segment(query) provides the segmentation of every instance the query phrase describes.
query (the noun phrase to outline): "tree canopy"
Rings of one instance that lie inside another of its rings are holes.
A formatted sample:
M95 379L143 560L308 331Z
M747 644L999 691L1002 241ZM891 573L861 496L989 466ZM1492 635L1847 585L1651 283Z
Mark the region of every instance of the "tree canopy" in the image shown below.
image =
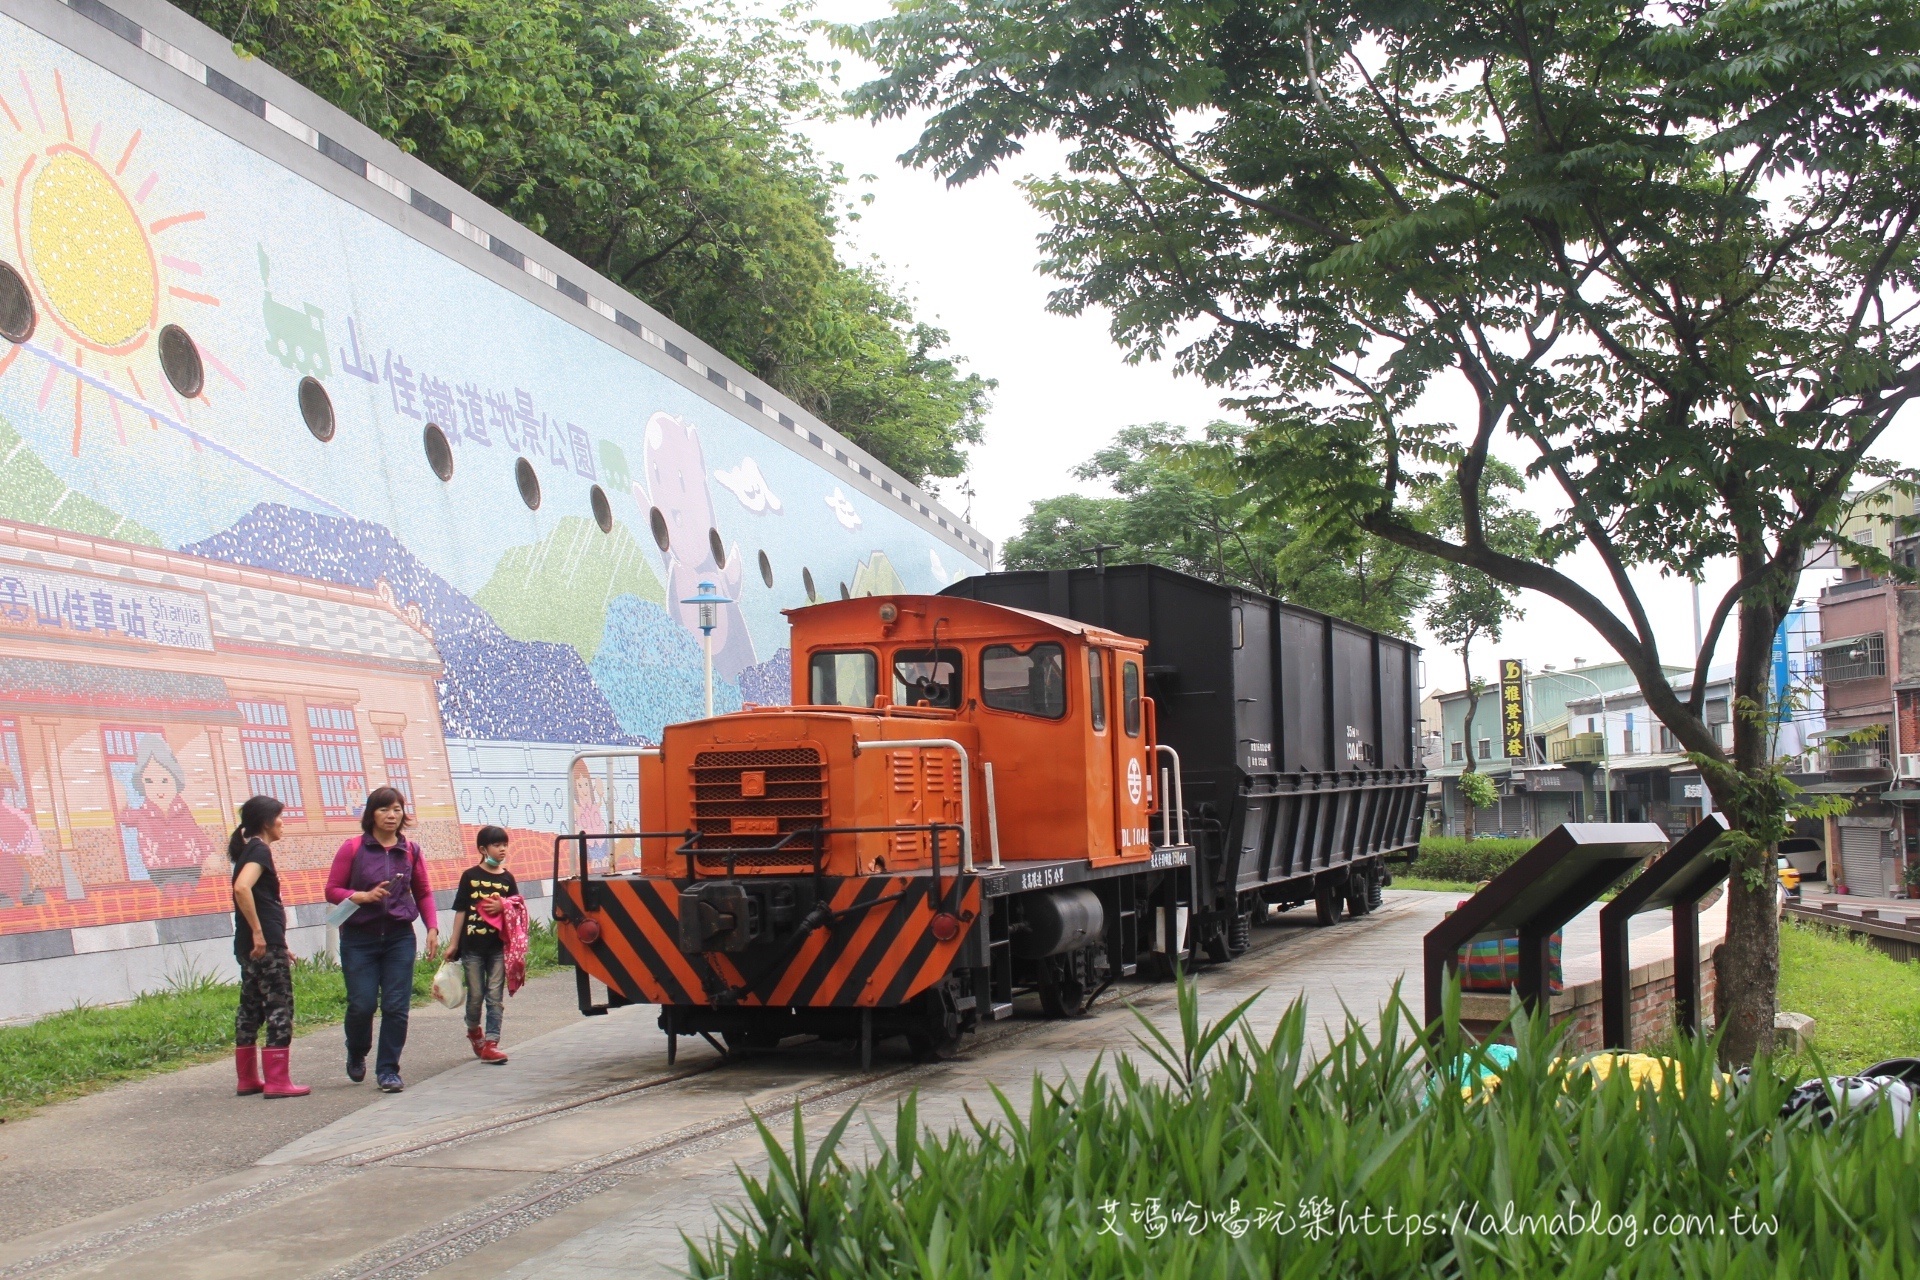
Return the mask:
M1732 1058L1770 1045L1778 955L1769 844L1784 832L1790 791L1766 754L1767 651L1813 545L1832 531L1847 488L1861 472L1914 480L1870 452L1920 388L1915 226L1920 217L1920 8L1910 0L1414 0L1257 0L1229 5L1127 0L911 0L891 17L839 36L885 71L858 99L874 115L925 114L925 130L907 158L963 182L1007 160L1041 133L1065 142L1066 170L1029 187L1052 226L1042 246L1060 312L1107 311L1115 339L1140 358L1169 353L1182 367L1235 392L1252 426L1240 459L1248 475L1303 508L1566 603L1619 653L1736 826L1729 931L1719 975ZM1689 695L1676 693L1630 568L1696 578L1717 558L1732 560L1738 578L1713 611ZM1561 513L1529 555L1493 546L1479 499L1481 474L1501 450L1559 493ZM1718 743L1703 717L1704 677L1733 618L1737 723L1731 749ZM1411 518L1416 493L1436 482L1461 495L1460 528L1438 533ZM1555 566L1557 555L1584 543L1605 567L1609 588L1595 590Z
M874 265L845 262L836 250L843 182L789 126L796 114L819 103L821 77L787 20L718 7L698 9L647 0L180 0L181 7L519 221L617 282L792 398L914 482L962 472L992 385L944 352L949 335L916 319L910 304Z
M1128 427L1073 472L1079 480L1106 482L1116 496L1061 495L1034 503L1018 534L1002 545L1002 563L1008 569L1077 567L1092 562L1092 546L1108 545L1107 561L1159 564L1225 584L1240 585L1384 631L1404 633L1432 589L1437 561L1361 531L1318 529L1309 536L1285 518L1263 511L1258 494L1230 465L1241 444L1241 428L1216 422L1196 439L1183 427L1157 423Z

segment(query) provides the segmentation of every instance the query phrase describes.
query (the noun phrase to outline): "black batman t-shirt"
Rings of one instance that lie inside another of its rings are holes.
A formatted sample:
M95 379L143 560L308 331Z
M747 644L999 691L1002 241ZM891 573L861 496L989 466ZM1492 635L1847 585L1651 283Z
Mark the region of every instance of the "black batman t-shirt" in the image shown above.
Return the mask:
M459 945L462 951L477 954L492 954L502 947L501 933L478 911L477 900L490 895L509 897L519 894L515 877L503 867L497 870L489 870L481 864L466 868L459 879L452 905L454 912L466 912L465 927Z

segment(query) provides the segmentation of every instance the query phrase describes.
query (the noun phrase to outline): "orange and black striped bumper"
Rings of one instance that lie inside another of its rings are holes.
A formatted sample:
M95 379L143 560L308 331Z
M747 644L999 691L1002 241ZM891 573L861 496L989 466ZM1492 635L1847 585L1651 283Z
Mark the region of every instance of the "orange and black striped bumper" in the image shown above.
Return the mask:
M581 880L561 880L557 887L567 904L558 927L559 942L576 965L630 1002L678 1006L712 1005L715 992L738 991L738 1007L821 1008L888 1008L904 1004L947 975L980 912L981 884L973 876L941 877L941 903L961 920L961 929L946 943L936 938L930 876L873 876L824 879L823 884L837 920L812 932L796 947L782 942L739 953L682 954L677 943L679 893L691 881L651 878L594 880L585 895ZM595 919L601 936L588 945L567 917Z

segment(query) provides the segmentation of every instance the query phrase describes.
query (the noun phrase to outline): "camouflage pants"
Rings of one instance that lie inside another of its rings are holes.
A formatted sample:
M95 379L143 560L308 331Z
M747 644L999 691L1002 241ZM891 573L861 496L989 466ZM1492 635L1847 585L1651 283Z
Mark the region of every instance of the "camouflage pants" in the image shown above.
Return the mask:
M294 1007L290 957L285 949L270 949L259 960L241 959L242 978L240 998L235 1024L236 1046L253 1046L263 1023L266 1029L266 1048L284 1048L290 1044L293 1029Z

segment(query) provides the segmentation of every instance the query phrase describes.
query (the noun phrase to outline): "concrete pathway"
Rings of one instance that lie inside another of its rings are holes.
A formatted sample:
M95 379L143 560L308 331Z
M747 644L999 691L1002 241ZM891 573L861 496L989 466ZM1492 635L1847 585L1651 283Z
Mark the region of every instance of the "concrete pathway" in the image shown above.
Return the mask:
M662 1277L680 1274L687 1260L681 1233L704 1239L741 1196L738 1171L765 1168L755 1113L786 1135L797 1104L815 1138L852 1105L890 1133L896 1103L917 1089L923 1122L939 1130L965 1121L965 1106L993 1111L992 1085L1023 1102L1033 1077L1083 1076L1098 1055L1135 1050L1129 1000L1170 1031L1174 1021L1172 987L1129 984L1109 994L1091 1016L1067 1023L1022 1016L988 1030L961 1059L910 1067L897 1043L881 1047L872 1076L861 1077L850 1047L816 1043L723 1065L703 1044L682 1045L679 1078L666 1080L665 1045L650 1008L626 1009L603 1018L559 1020L542 1036L515 1039L513 1064L499 1069L468 1061L426 1079L418 1069L407 1093L332 1114L307 1112L320 1123L264 1151L265 1131L245 1131L224 1161L181 1171L145 1198L75 1222L20 1224L35 1232L0 1244L0 1279L63 1275L116 1277L417 1276L442 1271L464 1277ZM1372 1024L1397 980L1409 1005L1420 1006L1419 941L1460 896L1389 890L1382 912L1322 930L1303 909L1256 933L1256 952L1201 976L1202 1011L1213 1018L1258 991L1249 1024L1264 1035L1296 996L1306 996L1316 1027L1351 1014ZM84 1133L108 1115L110 1094L36 1116L39 1145L74 1136L73 1170L114 1165L112 1133ZM208 1096L208 1128L269 1119L265 1107L298 1108L301 1103L248 1104ZM1590 923L1569 927L1567 955L1580 955ZM858 1123L851 1129L855 1154L867 1140ZM151 1093L112 1106L159 1102ZM151 1081L115 1093L157 1089Z
M246 1168L299 1137L382 1098L371 1082L356 1086L345 1078L342 1030L336 1024L297 1036L292 1059L295 1078L315 1089L308 1099L273 1101L235 1099L231 1058L128 1082L0 1126L0 1242L188 1188ZM413 1010L403 1071L412 1091L453 1066L475 1063L464 1037L463 1014L428 1005ZM534 978L508 1002L505 1028L509 1046L579 1022L572 970Z

